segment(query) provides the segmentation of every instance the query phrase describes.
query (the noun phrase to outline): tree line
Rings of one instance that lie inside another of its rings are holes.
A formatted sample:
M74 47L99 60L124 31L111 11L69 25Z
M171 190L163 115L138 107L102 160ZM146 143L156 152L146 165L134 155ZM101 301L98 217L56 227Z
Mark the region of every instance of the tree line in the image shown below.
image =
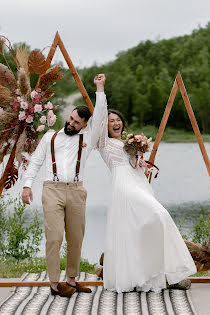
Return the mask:
M180 71L198 123L200 128L203 133L210 133L210 21L207 26L193 31L191 35L187 35L173 38L168 40L160 40L156 43L149 40L141 42L135 47L119 53L114 61L105 64L101 66L96 65L82 70L82 80L93 102L95 98L95 87L93 84L93 77L98 73L105 73L107 78L106 87L106 91L109 107L117 109L123 113L129 124L137 125L141 127L148 124L158 127L160 122L172 88L176 75ZM169 118L168 125L175 128L188 130L192 129L180 92L177 95Z

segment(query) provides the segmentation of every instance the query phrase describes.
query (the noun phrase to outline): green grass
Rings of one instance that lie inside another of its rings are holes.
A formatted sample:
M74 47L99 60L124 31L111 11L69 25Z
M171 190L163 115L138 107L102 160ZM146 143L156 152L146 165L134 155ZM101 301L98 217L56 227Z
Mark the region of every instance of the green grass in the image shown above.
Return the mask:
M19 262L14 259L10 259L6 260L0 258L0 278L18 278L22 276L24 272L31 273L39 273L46 270L47 269L45 257L36 257L32 259L28 259L20 261ZM80 266L80 272L95 273L96 265L97 264L91 264L85 259L81 259ZM65 270L66 264L65 258L63 257L60 261L60 268L61 270Z
M165 132L164 130L163 136L161 140L166 142L173 143L180 142L178 143L197 142L195 135L193 132L188 132L184 130L180 129L175 129L170 127L166 127ZM135 133L135 134L139 134L143 132L147 137L152 137L153 141L155 140L158 130L158 128L151 125L148 125L141 128L137 128L130 126L129 131ZM202 137L204 142L210 142L210 134L203 134Z

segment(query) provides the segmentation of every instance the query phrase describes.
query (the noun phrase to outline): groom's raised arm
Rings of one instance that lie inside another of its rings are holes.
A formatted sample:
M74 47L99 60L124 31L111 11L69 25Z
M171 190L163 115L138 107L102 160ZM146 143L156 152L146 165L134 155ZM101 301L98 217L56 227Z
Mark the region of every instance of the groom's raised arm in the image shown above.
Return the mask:
M90 147L89 145L89 150L96 148L102 129L102 122L103 122L106 115L107 109L107 105L106 96L104 92L104 88L105 82L106 79L104 74L98 74L94 79L94 83L96 86L96 102L92 119L89 125L90 130L89 133L89 141Z

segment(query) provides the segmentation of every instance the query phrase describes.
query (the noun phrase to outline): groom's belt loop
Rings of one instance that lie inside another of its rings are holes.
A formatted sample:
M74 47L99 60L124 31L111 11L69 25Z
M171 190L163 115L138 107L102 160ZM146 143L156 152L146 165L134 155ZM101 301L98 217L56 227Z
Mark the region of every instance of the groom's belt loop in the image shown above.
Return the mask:
M78 183L79 179L79 175L80 167L81 157L83 141L83 134L79 134L79 144L78 155L77 160L75 173L74 182L77 181ZM53 181L59 181L59 179L57 175L57 169L55 159L55 155L54 142L56 137L58 133L56 131L51 140L51 150L52 162L53 172L54 178L53 176Z

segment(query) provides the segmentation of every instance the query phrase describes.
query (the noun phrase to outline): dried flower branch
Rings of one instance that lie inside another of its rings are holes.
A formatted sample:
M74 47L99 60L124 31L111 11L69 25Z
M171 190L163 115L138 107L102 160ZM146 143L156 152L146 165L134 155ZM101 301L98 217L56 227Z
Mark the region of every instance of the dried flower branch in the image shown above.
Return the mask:
M8 69L8 67L2 64L0 64L0 85L7 87L10 89L16 89L17 87L17 86L16 82L15 77L11 71L11 70Z
M28 95L31 91L30 82L28 77L24 69L25 68L20 68L18 71L18 87L20 91L23 96Z
M18 168L19 168L22 162L22 152L24 151L24 147L27 137L25 129L24 129L18 140L16 148L16 153L15 155L18 162Z
M4 55L4 51L5 41L5 37L4 39L1 35L0 37L0 54Z
M28 67L29 52L28 54L27 47L25 46L23 47L18 47L16 50L16 57L19 63L19 67L24 69L26 74L27 74L28 77L30 75Z
M7 88L3 86L0 85L0 103L1 107L5 108L6 107L7 107L9 103L10 103L12 99L12 95L11 91Z
M63 75L65 74L61 73L61 67L60 65L56 65L46 71L44 74L40 75L40 77L38 83L38 87L42 89L43 90L47 90L55 81L60 80L65 76Z
M0 114L0 124L6 125L12 122L13 120L17 118L17 114L15 113L5 111L1 111Z

